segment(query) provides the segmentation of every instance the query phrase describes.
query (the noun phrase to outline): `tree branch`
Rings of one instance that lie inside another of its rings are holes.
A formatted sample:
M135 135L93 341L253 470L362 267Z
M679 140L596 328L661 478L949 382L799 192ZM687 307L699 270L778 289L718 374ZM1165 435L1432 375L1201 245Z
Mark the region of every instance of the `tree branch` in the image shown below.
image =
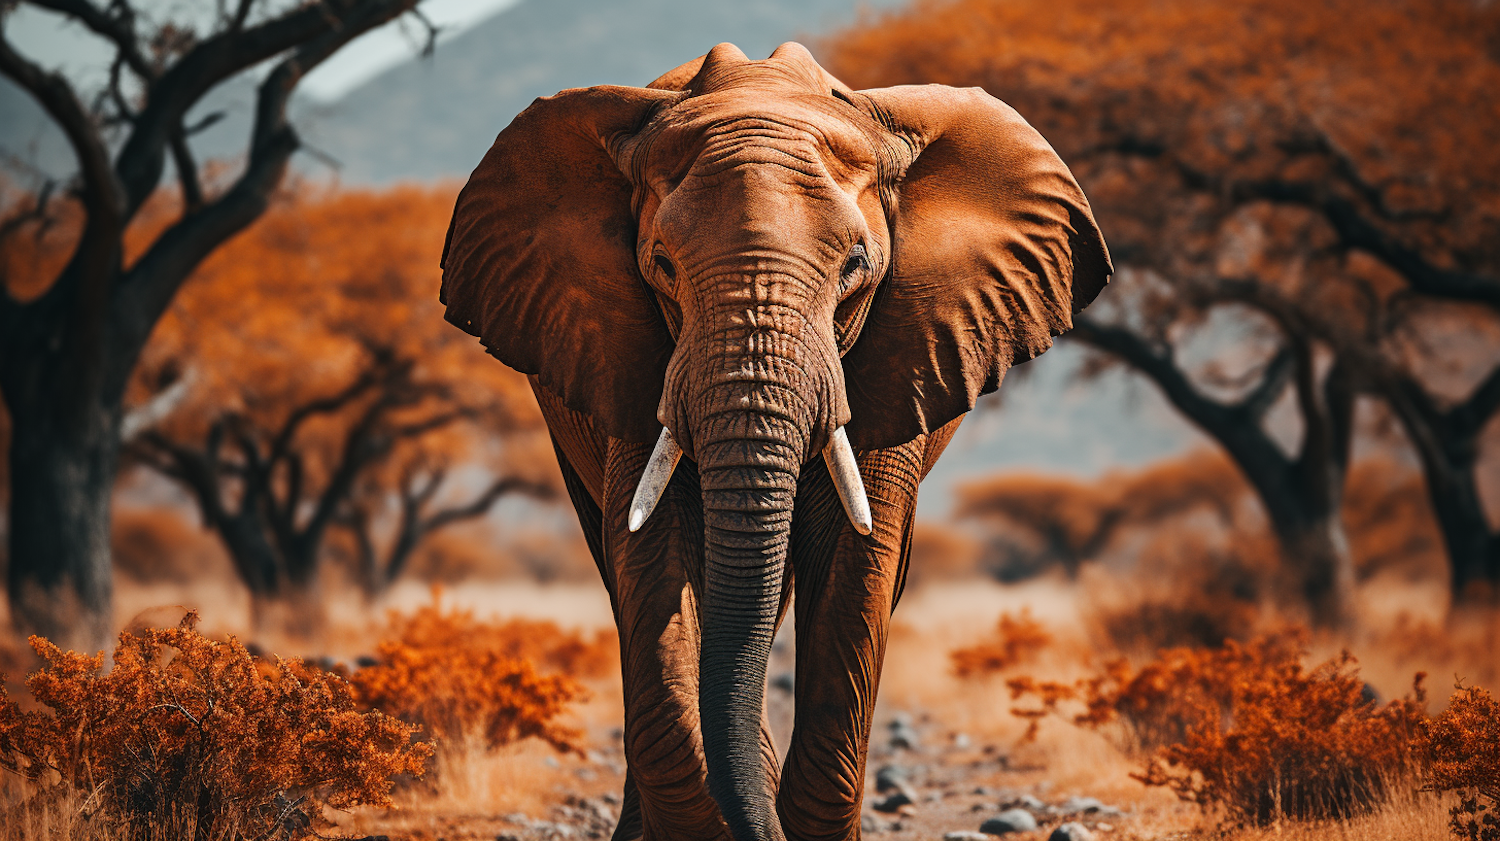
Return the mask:
M1296 356L1290 347L1283 346L1267 364L1262 374L1261 381L1236 407L1258 421L1262 419L1280 395L1292 377L1296 366Z
M1456 406L1448 412L1447 419L1449 428L1454 434L1466 436L1478 434L1500 408L1500 365L1497 365L1474 390L1466 401Z
M1154 381L1172 404L1188 418L1213 437L1228 451L1248 479L1268 502L1280 498L1293 466L1244 405L1232 406L1217 402L1201 394L1167 353L1155 349L1146 340L1125 328L1100 323L1086 317L1075 318L1074 327L1067 335L1118 357Z
M359 35L390 20L413 7L418 0L321 0L296 7L275 19L247 28L242 27L249 4L242 4L231 27L199 42L150 86L147 105L120 154L117 169L121 181L126 187L132 213L158 184L170 133L196 101L220 82L281 53L294 49L294 54L279 65L261 89L262 106L257 115L257 131L251 154L279 131L281 106L277 105L278 119L263 126L267 91L282 87L287 95L298 80L332 52Z
M134 13L126 3L118 4L124 13L119 16L111 16L106 9L102 9L85 0L29 0L34 4L74 18L92 31L110 41L116 48L120 57L130 69L144 80L153 79L156 74L152 64L141 51L134 28Z
M440 469L429 474L422 486L413 491L408 480L402 483L401 520L380 580L381 586L389 585L402 573L417 545L430 534L453 524L483 516L503 497L515 493L524 493L539 499L551 499L555 494L550 487L524 479L508 478L497 479L481 494L466 504L444 509L424 519L420 512L436 493L444 473Z
M1500 278L1441 268L1366 218L1355 203L1319 184L1276 179L1239 181L1210 174L1197 169L1159 143L1129 136L1089 149L1090 153L1113 153L1160 161L1174 169L1190 189L1228 197L1232 202L1267 201L1304 206L1318 212L1334 230L1344 248L1367 251L1398 272L1415 292L1437 298L1477 302L1500 310ZM1397 222L1400 217L1385 209L1380 190L1362 179L1349 158L1334 148L1324 135L1317 136L1309 144L1290 151L1310 152L1329 158L1340 179L1364 199L1379 215Z
M286 107L293 90L305 74L354 37L385 22L411 7L418 0L365 0L342 17L328 21L328 2L346 6L352 0L325 0L233 36L226 32L203 42L162 77L157 87L162 91L137 121L137 127L120 156L121 179L131 184L132 207L136 207L161 176L160 143L172 126L180 126L181 115L205 90L194 74L208 68L232 73L311 37L276 67L260 85L246 170L229 190L164 232L129 272L117 303L118 347L112 356L120 361L113 386L123 389L124 381L150 331L186 278L215 247L260 217L300 141L286 119ZM212 53L214 49L236 54L226 67Z
M1232 194L1241 200L1260 199L1305 206L1318 211L1329 223L1345 248L1363 250L1373 255L1398 272L1413 290L1431 297L1481 303L1500 311L1500 279L1439 267L1365 218L1351 201L1312 184L1272 180L1255 182L1243 182L1234 186Z
M125 196L110 167L107 149L71 85L60 74L48 73L18 54L0 31L0 71L34 96L68 139L78 161L81 178L80 196L87 216L84 229L62 273L38 299L25 306L28 316L12 326L29 328L9 331L10 342L33 341L53 324L63 307L71 308L72 330L78 338L69 349L71 369L57 373L80 380L73 393L84 394L107 374L97 362L102 345L110 283L120 259L120 243L126 221Z

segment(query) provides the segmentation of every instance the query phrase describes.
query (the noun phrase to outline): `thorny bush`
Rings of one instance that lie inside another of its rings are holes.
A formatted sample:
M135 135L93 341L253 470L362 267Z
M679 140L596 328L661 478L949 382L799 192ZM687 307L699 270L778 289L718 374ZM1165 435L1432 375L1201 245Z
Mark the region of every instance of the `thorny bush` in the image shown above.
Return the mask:
M1458 685L1446 710L1431 721L1426 733L1425 744L1429 766L1428 788L1438 791L1456 791L1460 793L1459 802L1450 810L1450 828L1456 836L1465 841L1500 841L1500 774L1500 704L1486 690Z
M1052 642L1052 635L1031 616L1029 609L1023 609L1018 617L1004 611L999 618L994 636L972 647L957 649L950 654L955 674L960 677L990 676L1032 659Z
M469 610L444 610L436 601L408 616L392 615L390 637L378 645L375 665L356 671L350 678L362 702L425 728L445 750L462 749L476 738L493 749L530 737L539 737L561 751L577 750L580 732L555 721L569 703L584 696L584 689L570 674L597 673L609 661L610 641L603 635L590 644L576 634L564 634L550 623L521 621L490 623L477 621ZM533 662L551 666L564 673L539 674Z
M388 806L393 776L422 774L432 748L412 739L418 728L377 711L360 711L349 683L337 675L305 667L296 660L257 661L235 638L219 643L195 631L197 613L189 612L178 627L121 633L111 669L103 670L103 658L64 651L43 638L31 637L32 646L47 664L26 679L31 694L46 710L24 711L0 689L0 766L24 778L35 793L56 795L58 789L72 790L84 804L87 837L207 841L304 837L323 822L322 807L345 808L360 804ZM7 815L6 822L23 819L27 808L45 808L46 797L34 797Z
M1262 825L1282 818L1305 819L1345 818L1372 808L1391 794L1393 785L1412 779L1422 761L1419 738L1426 719L1421 673L1415 678L1412 697L1377 706L1358 675L1353 658L1346 654L1305 670L1305 634L1291 631L1243 644L1230 641L1214 649L1168 649L1138 671L1122 660L1110 663L1102 674L1070 684L1040 682L1024 677L1008 681L1014 699L1032 695L1041 705L1014 711L1035 721L1067 701L1082 702L1084 709L1073 721L1095 729L1118 724L1126 736L1127 746L1145 754L1145 768L1134 776L1147 785L1167 787L1184 800L1222 809L1235 821Z

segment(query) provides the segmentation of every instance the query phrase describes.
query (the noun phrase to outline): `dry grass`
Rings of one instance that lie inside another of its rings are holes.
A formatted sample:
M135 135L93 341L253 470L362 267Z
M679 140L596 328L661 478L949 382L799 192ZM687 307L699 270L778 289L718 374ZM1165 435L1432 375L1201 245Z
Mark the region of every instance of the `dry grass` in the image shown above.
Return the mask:
M1033 793L1052 803L1074 794L1097 797L1126 811L1100 839L1266 841L1273 838L1362 840L1447 838L1448 809L1459 802L1456 794L1413 794L1377 804L1371 812L1332 822L1283 821L1263 828L1241 827L1131 777L1141 769L1141 760L1106 735L1059 721L1044 722L1032 742L1022 742L1029 723L1010 715L1003 679L1020 669L1043 681L1072 682L1096 673L1115 653L1100 645L1095 616L1099 579L1086 575L1081 586L1054 579L1007 586L988 581L936 581L907 591L896 614L876 718L875 742L883 740L886 724L897 711L911 713L924 742L918 751L892 753L878 744L870 768L893 762L926 769L919 812L898 829L870 836L885 841L924 841L956 829L974 830L985 815L971 808L995 809L996 795L970 795L975 790ZM546 835L520 819L570 822L569 798L585 797L600 805L623 784L623 759L615 731L620 725L620 688L612 651L602 667L564 656L547 665L547 653L531 648L540 674L576 669L590 696L556 719L579 732L580 753L561 754L535 738L492 749L479 740L464 743L434 759L432 782L393 791L396 808L324 812L336 835L487 840L506 833L527 839ZM1496 659L1485 646L1491 620L1476 618L1447 627L1436 623L1443 605L1430 607L1410 594L1428 592L1385 577L1364 584L1362 604L1400 605L1400 612L1372 611L1368 629L1348 639L1313 639L1313 661L1327 659L1348 646L1360 660L1361 672L1386 697L1399 697L1416 670L1480 676ZM430 608L439 615L470 611L478 624L501 628L513 623L484 617L499 610L507 616L528 615L516 628L548 629L527 636L574 639L592 647L611 620L606 599L599 585L546 587L524 582L508 587L486 584L449 589L439 610L425 587L400 588L384 603L409 619ZM1001 615L1026 616L1052 640L1028 661L996 676L957 677L945 652L998 643ZM351 662L390 629L389 619L372 621L370 608L354 599L330 602L324 637L262 643L269 649L322 653ZM12 838L69 837L67 827L42 815L24 819ZM169 581L155 590L163 602L192 594ZM151 591L132 583L126 597L137 606L148 603ZM249 618L231 614L216 626L234 631ZM1391 617L1402 611L1415 618L1398 627ZM1275 622L1275 616L1260 615L1255 626ZM148 612L139 621L148 625L157 614Z
M31 643L47 664L26 680L38 709L27 710L0 694L0 767L17 777L7 787L7 824L58 833L53 837L227 840L248 837L304 838L321 826L324 807L388 806L394 779L421 775L432 748L414 739L418 728L376 711L360 711L350 685L340 677L287 660L259 661L234 639L219 643L194 630L196 616L190 613L178 627L122 633L109 670L102 669L103 657L66 652L38 637Z

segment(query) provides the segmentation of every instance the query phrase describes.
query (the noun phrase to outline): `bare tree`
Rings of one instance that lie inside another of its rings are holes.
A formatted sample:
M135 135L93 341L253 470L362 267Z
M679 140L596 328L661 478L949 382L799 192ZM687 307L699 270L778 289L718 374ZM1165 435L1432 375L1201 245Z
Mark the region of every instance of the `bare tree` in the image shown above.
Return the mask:
M123 394L145 340L185 279L208 254L263 213L299 142L286 114L289 98L307 73L354 38L414 9L418 0L320 0L282 8L246 0L224 7L207 35L169 24L148 29L129 0L113 0L103 8L88 0L27 0L88 28L115 50L105 94L87 106L78 88L61 74L47 71L19 53L7 34L0 34L0 71L33 96L62 130L78 161L78 176L68 191L83 210L81 234L66 265L40 296L24 301L0 292L0 387L12 420L8 586L13 620L19 628L80 646L99 646L107 633L111 587L109 543L110 495L118 465ZM187 112L216 85L266 62L273 64L259 85L244 169L221 192L208 189L188 144ZM123 244L126 230L160 182L170 156L181 194L181 214L127 266ZM110 126L124 132L117 152L106 139Z
M203 441L190 443L153 428L131 441L130 454L183 485L195 500L205 525L217 533L240 577L258 603L285 597L306 605L332 528L351 531L367 591L377 593L397 578L420 541L441 528L485 515L502 497L515 492L550 499L550 486L514 476L498 478L463 502L441 506L439 497L454 495L444 467L433 463L432 455L409 446L476 414L457 400L449 383L424 381L414 376L415 361L372 347L362 374L341 390L288 408L279 423L266 425L247 413L226 412L209 425ZM383 553L378 548L375 511L393 501L398 511L395 529ZM333 424L320 435L307 434L308 426L321 418ZM382 471L398 474L395 483L383 481Z

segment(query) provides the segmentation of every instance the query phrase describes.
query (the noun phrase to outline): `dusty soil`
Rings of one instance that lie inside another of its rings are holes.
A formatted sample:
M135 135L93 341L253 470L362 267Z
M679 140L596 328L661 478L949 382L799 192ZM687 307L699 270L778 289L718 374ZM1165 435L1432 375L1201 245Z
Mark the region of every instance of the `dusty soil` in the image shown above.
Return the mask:
M1044 678L1069 680L1098 663L1083 621L1088 602L1073 589L1050 582L1008 588L982 581L931 586L908 595L899 607L886 665L867 774L863 836L894 841L942 838L948 832L977 832L985 821L1008 809L1023 808L1036 819L1037 829L1005 836L1020 841L1044 841L1064 821L1083 824L1097 841L1183 839L1397 841L1445 841L1446 806L1435 797L1422 797L1350 823L1322 825L1288 825L1255 830L1219 827L1213 817L1159 789L1149 789L1129 776L1139 765L1103 736L1049 718L1032 741L1025 739L1026 724L1009 713L1012 703L1002 678L960 680L952 674L948 652L991 632L1001 612L1028 609L1052 630L1055 642L1034 661L1014 670ZM576 712L592 743L585 756L558 756L539 745L519 745L499 755L478 753L438 768L433 784L404 793L400 811L346 815L339 821L350 834L419 839L523 841L608 837L614 825L624 773L619 684L617 680L593 685L593 698ZM791 674L796 642L785 629L773 653L767 706L778 744L785 746L793 723ZM504 599L509 612L528 604L534 614L587 626L587 603L600 607L591 591L581 590L579 599ZM897 807L877 785L881 773L904 777L908 804ZM1388 681L1396 693L1401 669L1392 667ZM481 610L486 597L473 593Z

